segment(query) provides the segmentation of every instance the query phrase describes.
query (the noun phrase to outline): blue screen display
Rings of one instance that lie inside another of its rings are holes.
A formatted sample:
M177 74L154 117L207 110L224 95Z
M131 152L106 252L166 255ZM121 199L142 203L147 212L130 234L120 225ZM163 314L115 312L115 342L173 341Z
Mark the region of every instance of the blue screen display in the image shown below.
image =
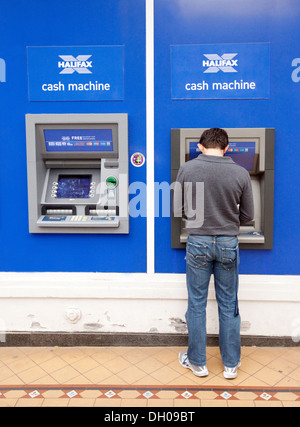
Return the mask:
M249 171L254 171L255 149L255 144L254 140L249 142L229 142L229 147L227 152L226 152L225 156L231 157L233 161L243 167Z
M197 141L190 142L189 147L189 160L191 160L199 156L201 153L200 149L198 148L199 140Z
M231 157L233 161L243 167L247 170L252 171L254 170L255 150L255 144L254 140L249 142L229 142L229 146L228 150L225 155L226 156ZM190 149L189 150L189 160L196 158L201 152L198 146L199 141L194 141L189 144Z
M45 129L44 133L46 149L49 152L113 152L113 144L112 129Z
M73 176L64 175L60 176L59 175L58 184L56 198L89 198L91 179L93 177L84 175L80 176Z

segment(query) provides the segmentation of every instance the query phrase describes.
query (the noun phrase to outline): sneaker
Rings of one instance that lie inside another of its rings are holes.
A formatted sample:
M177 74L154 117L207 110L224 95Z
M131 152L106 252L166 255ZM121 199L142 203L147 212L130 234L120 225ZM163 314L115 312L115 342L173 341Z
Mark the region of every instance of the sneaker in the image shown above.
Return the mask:
M224 369L223 376L227 379L233 379L237 377L238 373L238 369L241 365L241 362L239 362L238 365L232 368L226 367L224 365Z
M208 371L206 366L196 366L189 362L186 350L182 350L179 354L179 363L180 363L182 367L190 369L194 374L195 375L200 377L204 377L208 375Z

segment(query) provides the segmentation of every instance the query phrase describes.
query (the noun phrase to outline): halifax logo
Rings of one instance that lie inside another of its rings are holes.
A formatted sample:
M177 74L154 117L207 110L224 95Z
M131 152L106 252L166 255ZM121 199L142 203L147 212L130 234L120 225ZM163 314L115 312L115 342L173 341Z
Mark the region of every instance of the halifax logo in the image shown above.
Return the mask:
M236 53L227 53L229 54L224 54L220 56L216 54L204 54L204 56L208 59L202 61L202 66L205 67L209 67L203 72L206 73L217 73L221 71L225 73L234 73L238 71L232 67L237 67L238 65L238 60L236 59L232 59L238 54Z
M62 60L63 61L58 61L58 68L62 68L62 72L61 70L59 74L72 74L76 72L80 74L90 74L93 72L88 69L93 67L92 66L92 61L88 61L88 59L93 55L78 55L76 58L71 55L59 55L59 56Z

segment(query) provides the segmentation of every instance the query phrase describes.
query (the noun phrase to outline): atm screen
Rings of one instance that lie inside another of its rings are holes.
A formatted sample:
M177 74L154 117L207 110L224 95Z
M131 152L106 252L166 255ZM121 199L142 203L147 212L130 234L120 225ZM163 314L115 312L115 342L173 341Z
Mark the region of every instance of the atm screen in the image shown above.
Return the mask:
M227 153L224 155L231 157L233 161L243 167L249 171L254 171L255 153L255 144L254 140L249 142L229 142L229 147Z
M44 129L44 133L46 149L49 152L113 152L113 144L112 129Z
M200 149L198 148L199 140L197 141L193 141L189 143L189 152L186 160L191 160L199 156L201 153Z
M254 171L255 153L255 144L254 140L249 142L229 142L229 146L228 150L225 155L231 157L233 161L243 167L249 171ZM189 152L186 161L191 160L198 157L201 152L198 146L199 141L193 141L189 143Z
M86 175L80 175L76 176L70 175L60 175L58 179L58 184L57 189L56 198L89 198L91 179L92 181L92 176Z

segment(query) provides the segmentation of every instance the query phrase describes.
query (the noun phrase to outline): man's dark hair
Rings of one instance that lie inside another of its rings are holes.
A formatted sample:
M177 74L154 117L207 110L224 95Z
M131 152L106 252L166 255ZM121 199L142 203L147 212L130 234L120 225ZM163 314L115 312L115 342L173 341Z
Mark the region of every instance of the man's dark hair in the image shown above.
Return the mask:
M199 143L205 147L206 148L218 148L222 150L224 150L228 144L228 135L226 131L220 128L212 128L205 131L204 131L200 139Z

